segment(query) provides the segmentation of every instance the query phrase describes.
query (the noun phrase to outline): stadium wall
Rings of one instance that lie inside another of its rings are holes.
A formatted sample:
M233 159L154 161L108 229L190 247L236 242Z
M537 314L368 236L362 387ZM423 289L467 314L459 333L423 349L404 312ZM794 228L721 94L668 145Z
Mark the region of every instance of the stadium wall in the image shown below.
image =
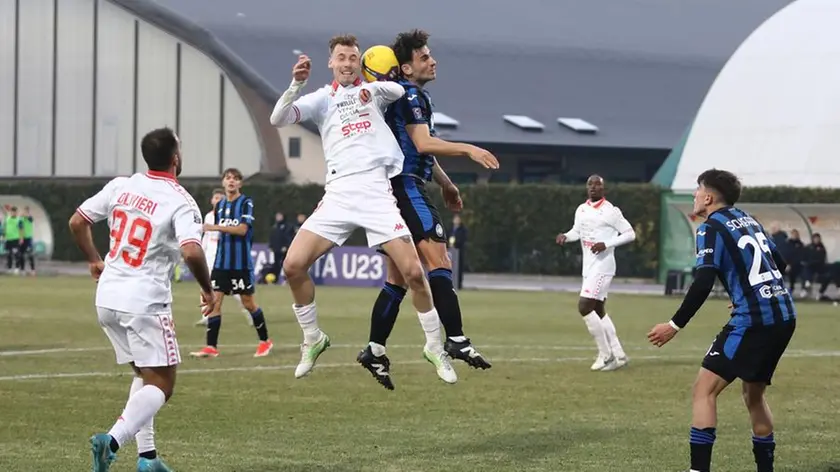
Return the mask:
M186 177L217 177L224 167L237 167L247 175L262 172L283 176L288 173L281 134L267 122L275 93L208 34L151 2L132 0L0 0L0 177L81 177L122 175L145 169L138 142L148 130L166 125L175 129L182 139Z

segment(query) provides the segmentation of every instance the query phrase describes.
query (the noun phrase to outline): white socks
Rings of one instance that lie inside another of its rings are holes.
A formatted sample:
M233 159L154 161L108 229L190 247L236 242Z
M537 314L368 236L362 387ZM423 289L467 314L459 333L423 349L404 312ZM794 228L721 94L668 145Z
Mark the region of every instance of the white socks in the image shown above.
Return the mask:
M304 343L308 345L315 344L321 338L322 334L317 322L317 312L314 300L311 304L303 306L295 304L293 304L293 309L297 318L304 335Z
M166 401L164 392L157 387L152 385L144 385L134 393L130 397L121 416L113 426L109 433L121 447L132 439L141 429L144 425L151 424L151 421L160 409L162 408Z
M589 332L593 337L599 350L599 353L605 360L611 356L611 350L609 341L604 327L602 323L601 319L595 311L593 311L582 318L584 320Z
M441 327L438 313L436 309L432 308L430 312L422 313L418 312L418 316L421 326L425 333L426 339L426 344L425 348L434 353L437 354L443 351L443 343L441 339L441 334L440 329Z
M369 346L371 347L371 351L374 356L379 357L385 354L386 353L386 349L383 345L373 342L369 342Z
M626 357L626 355L617 336L616 329L608 314L605 314L601 321L609 343L612 353L618 358Z
M154 439L154 417L149 422L143 425L135 436L138 452L140 454L151 451L156 450ZM135 376L132 382L130 392L129 399L144 386L142 378Z

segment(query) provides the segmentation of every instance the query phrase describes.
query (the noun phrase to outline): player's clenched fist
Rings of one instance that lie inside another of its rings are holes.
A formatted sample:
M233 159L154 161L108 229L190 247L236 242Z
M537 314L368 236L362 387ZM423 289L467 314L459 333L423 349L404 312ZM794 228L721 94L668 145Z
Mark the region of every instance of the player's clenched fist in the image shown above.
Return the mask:
M308 80L310 74L311 68L311 60L305 55L300 55L297 62L293 68L293 79L297 82L302 82Z
M564 245L567 239L567 235L566 237L565 233L559 233L556 237L556 239L555 240L558 245Z

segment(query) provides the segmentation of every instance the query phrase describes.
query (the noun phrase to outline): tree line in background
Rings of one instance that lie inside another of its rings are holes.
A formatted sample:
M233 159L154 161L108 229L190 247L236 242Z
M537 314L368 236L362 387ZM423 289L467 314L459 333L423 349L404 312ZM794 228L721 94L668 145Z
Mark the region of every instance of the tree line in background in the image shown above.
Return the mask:
M460 186L465 207L461 217L470 234L467 245L467 265L472 272L512 272L533 274L576 275L580 273L580 248L577 243L561 248L554 243L556 234L571 227L577 206L586 199L584 186L488 184ZM611 184L607 190L607 198L620 208L634 227L637 235L636 241L616 251L619 276L654 278L657 269L661 188L646 184ZM59 260L81 260L81 254L72 243L66 221L81 202L101 189L108 180L84 181L39 181L0 181L0 195L25 195L40 201L51 220L55 241L53 258ZM242 190L253 199L255 206L255 242L267 242L276 211L283 212L290 222L297 213L310 214L323 194L323 188L318 185L301 186L260 182L246 182ZM745 188L741 201L768 203L840 203L840 189L806 189L773 187L769 188ZM206 213L209 209L209 200L212 189L218 186L217 182L182 182ZM94 236L99 248L106 248L108 244L108 231L105 225L95 225ZM445 209L436 186L429 189L445 221L451 222L451 213ZM346 244L365 245L364 234L358 230Z

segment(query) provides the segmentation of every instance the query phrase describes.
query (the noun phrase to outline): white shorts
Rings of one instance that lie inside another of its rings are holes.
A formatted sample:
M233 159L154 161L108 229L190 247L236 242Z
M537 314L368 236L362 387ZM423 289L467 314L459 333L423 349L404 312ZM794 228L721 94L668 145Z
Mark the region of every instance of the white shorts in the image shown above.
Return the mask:
M126 364L132 362L138 367L160 367L178 365L181 361L180 353L171 312L167 311L155 314L138 315L97 307L98 319L100 325L114 347L117 364Z
M313 213L303 224L301 228L316 234L340 246L344 243L357 228L363 228L366 233L368 245L374 247L403 236L410 237L410 231L401 215L392 192L390 182L382 168L374 171L346 176L327 184L325 194Z
M613 275L595 273L584 277L580 294L580 297L602 301L607 298Z

